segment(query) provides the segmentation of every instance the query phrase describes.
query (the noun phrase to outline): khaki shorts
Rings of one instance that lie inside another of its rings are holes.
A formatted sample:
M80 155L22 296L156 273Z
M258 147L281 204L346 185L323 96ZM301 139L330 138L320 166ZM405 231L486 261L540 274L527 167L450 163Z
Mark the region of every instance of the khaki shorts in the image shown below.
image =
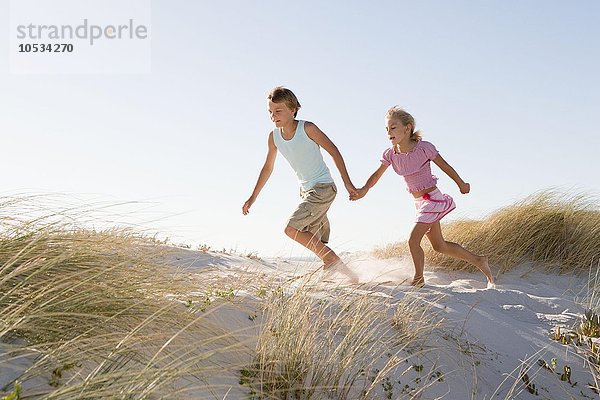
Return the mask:
M288 221L287 225L299 231L304 232L308 231L325 243L329 242L330 226L326 214L337 194L337 189L334 183L318 183L311 189L307 191L301 190L301 196L302 200Z

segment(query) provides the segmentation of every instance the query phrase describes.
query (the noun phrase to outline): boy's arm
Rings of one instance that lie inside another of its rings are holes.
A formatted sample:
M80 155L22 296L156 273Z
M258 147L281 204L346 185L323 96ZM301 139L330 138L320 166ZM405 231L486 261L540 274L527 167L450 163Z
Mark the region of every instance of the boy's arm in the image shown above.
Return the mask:
M312 122L305 122L305 131L310 138L331 155L339 171L346 188L350 194L354 193L356 190L350 179L343 157L333 142Z
M439 155L434 159L432 161L457 184L461 193L464 194L469 193L470 189L470 184L465 182L458 174L453 167L448 164L440 155Z
M244 204L242 208L243 215L248 215L250 208L255 201L260 192L265 185L271 174L273 170L274 165L277 153L277 149L274 143L273 136L273 132L270 132L268 140L268 150L265 162L261 170L256 184L251 196Z
M353 195L349 196L351 200L357 200L365 196L370 189L374 186L385 172L389 165L381 164L379 168L370 176L364 186L356 191Z

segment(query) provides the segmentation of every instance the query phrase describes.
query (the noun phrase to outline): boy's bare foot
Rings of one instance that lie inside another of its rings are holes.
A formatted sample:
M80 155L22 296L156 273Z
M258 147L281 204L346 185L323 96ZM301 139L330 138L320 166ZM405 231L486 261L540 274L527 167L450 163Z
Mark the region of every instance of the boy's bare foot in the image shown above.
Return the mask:
M357 275L337 256L337 260L323 266L323 270L327 272L328 276L332 274L337 273L344 275L350 280L350 282L354 284L359 283L359 279Z
M479 259L478 263L476 265L484 274L486 276L488 283L488 287L495 284L493 275L489 266L488 259L486 256L480 256Z
M329 258L327 258L323 260L324 262L323 269L326 270L334 267L340 264L344 264L343 263L340 258L336 255L336 256Z
M412 283L411 281L411 286L417 287L420 288L424 287L425 285L424 277L422 276L418 277L414 277Z

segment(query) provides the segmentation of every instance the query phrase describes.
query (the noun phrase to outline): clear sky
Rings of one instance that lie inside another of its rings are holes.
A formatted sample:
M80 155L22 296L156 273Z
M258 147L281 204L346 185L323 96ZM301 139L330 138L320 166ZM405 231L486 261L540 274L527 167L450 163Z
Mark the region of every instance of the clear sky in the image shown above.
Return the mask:
M315 122L339 147L355 185L360 186L379 165L381 153L389 145L384 128L384 111L397 103L412 113L424 135L471 186L472 193L462 196L453 182L437 169L440 189L456 198L458 208L446 219L477 218L548 187L593 194L600 193L599 132L597 120L600 110L600 3L596 1L375 1L151 1L151 74L11 74L9 68L9 0L0 2L0 105L1 175L0 196L22 193L62 193L111 201L141 201L145 205L128 217L181 242L286 257L307 254L283 234L284 223L298 201L298 181L285 159L279 154L275 171L247 217L240 210L253 188L266 153L268 132L273 128L267 113L266 95L273 86L284 85L294 90L303 106L298 118ZM390 169L366 198L357 203L348 201L341 179L329 155L324 155L340 191L330 213L333 248L342 251L364 250L405 238L412 224L415 207L400 178Z

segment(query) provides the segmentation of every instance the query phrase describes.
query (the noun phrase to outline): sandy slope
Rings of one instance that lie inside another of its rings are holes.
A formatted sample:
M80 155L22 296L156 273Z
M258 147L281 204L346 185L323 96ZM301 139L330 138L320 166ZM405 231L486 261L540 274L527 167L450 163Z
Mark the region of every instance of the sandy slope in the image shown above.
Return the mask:
M352 254L345 257L351 272L359 276L359 285L350 285L346 271L321 275L322 296L330 295L336 291L350 291L370 294L375 300L389 296L398 300L407 294L421 296L424 300L439 299L436 308L445 319L445 323L428 342L428 351L407 364L423 365L423 371L436 370L444 376L424 391L423 398L476 399L505 398L514 383L518 382L512 398L547 398L551 399L598 398L586 385L593 379L579 357L567 351L566 347L550 338L550 331L558 325L572 326L584 309L574 301L585 285L585 277L550 274L533 270L525 265L499 277L497 289L486 289L484 276L478 273L452 272L426 272L427 286L415 293L408 285L413 271L409 260L378 260L367 254ZM203 268L208 265L216 266L224 274L230 274L237 268L244 271L254 270L263 274L291 278L311 273L319 269L319 263L273 259L259 262L241 258L186 252L188 258L181 257L179 262L195 268ZM414 380L419 375L405 365L396 370L394 396L401 396L402 388L408 384L415 388ZM530 366L529 376L537 391L537 395L529 394L522 383L516 379L523 360ZM572 385L562 381L558 373L566 364L572 368ZM557 373L538 366L540 358L550 363L556 357Z
M412 267L407 260L377 260L366 254L351 254L344 256L351 271L361 282L356 285L348 284L348 273L316 273L319 279L314 285L314 295L326 297L349 291L372 296L373 301L396 301L408 295L418 297L425 302L435 302L434 308L445 321L426 342L422 352L417 352L395 369L391 381L393 398L403 398L425 386L420 398L427 399L505 399L516 380L516 389L512 398L525 399L571 399L598 398L586 385L593 380L581 359L550 338L549 331L557 325L572 326L584 309L574 301L586 283L584 277L535 272L525 265L499 277L497 289L485 289L484 275L467 273L426 272L427 287L414 292L407 284L412 275ZM293 287L297 277L319 270L319 263L278 259L256 260L224 254L179 250L167 260L173 268L200 278L208 274L232 283L240 282L240 277L268 281L274 278ZM259 301L249 286L235 288L236 307L224 307L213 316L236 332L259 332L260 318L251 321L247 316L260 313ZM246 389L237 384L239 376L222 374L210 381L224 386L213 391L215 398L247 398ZM572 369L572 385L560 380L559 374L537 366L539 358L549 362L555 357L558 371L568 364ZM516 379L522 360L531 366L528 374L537 389L537 395L529 394L522 383ZM3 362L0 353L0 387L6 383L24 363L14 366ZM439 378L426 382L417 378L434 371ZM208 398L209 392L195 391L191 398ZM386 393L380 387L375 398L385 398ZM251 357L253 341L248 342L248 361ZM413 365L423 366L422 371L416 371Z

